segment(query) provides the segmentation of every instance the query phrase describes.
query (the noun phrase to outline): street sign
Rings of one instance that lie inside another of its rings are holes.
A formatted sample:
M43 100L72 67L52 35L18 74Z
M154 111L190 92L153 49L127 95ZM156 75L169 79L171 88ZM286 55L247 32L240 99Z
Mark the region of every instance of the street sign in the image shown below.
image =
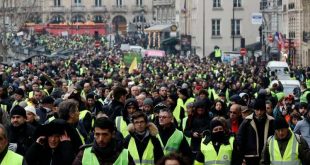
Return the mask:
M241 48L240 50L240 54L243 56L244 56L248 53L247 52L246 48Z
M263 18L262 13L252 13L251 20L252 24L254 24L258 25L259 23L259 25L263 23L262 22Z

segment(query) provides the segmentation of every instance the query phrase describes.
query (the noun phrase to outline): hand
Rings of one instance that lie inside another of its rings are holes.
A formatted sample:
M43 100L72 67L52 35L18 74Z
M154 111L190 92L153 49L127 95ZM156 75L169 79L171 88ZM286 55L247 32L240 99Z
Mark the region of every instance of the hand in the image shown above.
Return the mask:
M64 134L60 136L60 140L61 142L66 141L71 141L70 137L68 136L66 130Z
M44 145L44 142L46 138L45 136L41 136L36 140L36 144L37 143L41 145Z
M199 137L199 133L198 132L194 132L193 135L193 137L198 138Z
M246 165L246 161L247 160L243 159L242 165Z

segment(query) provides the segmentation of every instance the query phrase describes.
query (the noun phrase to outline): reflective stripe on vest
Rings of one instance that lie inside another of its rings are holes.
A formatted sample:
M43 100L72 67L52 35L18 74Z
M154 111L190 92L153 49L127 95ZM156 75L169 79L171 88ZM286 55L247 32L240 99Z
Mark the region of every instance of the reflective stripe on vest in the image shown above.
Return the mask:
M22 156L18 154L13 152L14 151L8 150L2 161L0 165L22 165L23 163L23 156Z
M80 110L79 119L80 120L84 120L84 119L87 113L88 115L88 113L91 114L89 110L82 110L81 112Z
M164 146L160 136L158 133L158 138L161 144L162 150L164 151L164 155L167 155L173 152L177 152L180 146L183 139L183 133L180 131L176 129L175 129L174 133L170 136L165 146Z
M230 165L233 148L233 144L231 144L232 139L229 139L230 144L228 145L221 144L218 154L217 153L214 148L212 142L210 142L206 145L203 143L201 146L201 152L203 153L205 160L204 164L207 165Z
M129 152L131 155L136 165L153 165L154 163L154 155L153 153L154 147L151 141L151 139L149 139L149 141L145 150L144 151L141 161L140 160L139 154L137 148L137 144L136 146L135 140L132 136L129 142L128 148Z
M7 105L5 104L0 104L1 109L6 112L7 112Z
M123 137L126 137L129 133L127 129L127 125L128 126L126 122L124 121L122 116L117 116L115 120L116 127L118 131L122 133Z
M269 144L270 161L272 165L301 165L301 163L298 157L298 142L294 134L294 133L291 132L291 136L287 144L283 157L282 158L281 153L279 149L278 141L276 140L275 140L274 136L268 139L270 146Z
M82 165L99 165L99 162L95 154L91 152L92 147L89 147L85 149L83 153L82 161ZM118 157L113 164L114 165L128 165L129 160L128 159L128 151L127 149L123 149L121 153L120 153Z
M80 94L81 97L85 99L86 99L86 94L84 90L82 90Z
M78 129L77 127L76 130L78 134L83 145L85 144L85 139L84 138Z

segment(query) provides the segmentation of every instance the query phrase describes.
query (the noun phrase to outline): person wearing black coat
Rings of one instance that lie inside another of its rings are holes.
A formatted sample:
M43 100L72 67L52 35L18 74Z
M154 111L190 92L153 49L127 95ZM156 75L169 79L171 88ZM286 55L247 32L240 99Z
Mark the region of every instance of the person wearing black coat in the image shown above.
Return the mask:
M24 157L29 165L71 165L73 161L75 156L72 143L70 138L65 130L65 123L59 122L57 120L45 125L41 125L36 132L39 132L37 136L39 136L36 141L29 149Z
M105 112L113 122L114 121L117 116L121 116L123 111L124 111L124 104L126 100L126 97L127 93L126 89L125 89L121 87L116 87L113 91L113 99L110 105L107 105L109 106L105 108Z
M8 130L8 138L10 143L9 148L17 153L21 155L25 155L25 154L28 149L32 144L34 141L33 137L35 129L34 127L27 123L26 122L26 113L25 109L18 105L17 105L15 106L14 106L10 113L11 123L8 127L7 132Z

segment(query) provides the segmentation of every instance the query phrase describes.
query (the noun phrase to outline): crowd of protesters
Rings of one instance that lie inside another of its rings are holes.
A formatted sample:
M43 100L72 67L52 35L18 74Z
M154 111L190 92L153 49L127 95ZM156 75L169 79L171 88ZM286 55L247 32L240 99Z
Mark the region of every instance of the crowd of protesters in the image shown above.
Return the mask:
M227 64L195 56L186 57L175 55L159 58L144 57L138 68L131 73L122 61L122 57L102 48L99 53L93 49L87 49L84 53L72 55L69 59L50 61L37 65L26 63L15 66L0 66L0 106L0 164L58 165L124 164L213 164L253 165L258 164L310 164L310 108L307 104L310 100L310 68L292 67L290 77L301 81L301 89L285 96L281 82L270 86L270 82L277 79L276 73L267 71L264 66L252 61L243 65L233 63ZM64 39L52 39L42 36L37 44L48 44L54 49L69 42ZM87 36L81 37L78 42L84 45L93 45L94 40Z

